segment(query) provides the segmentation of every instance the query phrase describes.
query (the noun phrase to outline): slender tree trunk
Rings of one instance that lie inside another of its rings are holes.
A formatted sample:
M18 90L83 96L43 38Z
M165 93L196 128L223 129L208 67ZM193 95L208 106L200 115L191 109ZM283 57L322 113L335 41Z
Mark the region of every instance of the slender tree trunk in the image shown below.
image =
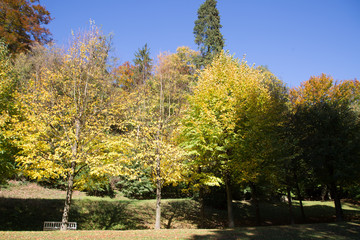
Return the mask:
M287 192L288 204L289 216L290 220L290 224L293 225L295 223L294 218L293 211L292 202L291 193L290 186L287 186Z
M260 212L259 199L256 186L255 183L251 182L250 181L250 185L252 192L252 201L255 207L256 221L257 225L261 225L261 217Z
M63 231L67 230L68 223L69 217L69 213L71 204L73 189L74 181L76 166L76 162L75 160L77 156L78 144L80 133L81 124L79 118L75 119L75 141L72 147L72 155L71 170L69 174L68 181L67 189L67 193L65 201L64 211L63 212L61 229L59 229Z
M59 230L65 231L67 230L69 219L69 214L71 203L73 190L74 178L75 168L76 164L77 163L73 162L71 164L71 172L69 175L67 187L67 192L65 202L65 204L62 217L62 222L61 229Z
M162 133L162 123L164 111L163 110L163 85L162 78L160 78L160 94L159 99L160 97L159 106L159 120L156 139L157 140L156 147L156 210L155 229L157 230L161 228L161 192L162 188L161 177L161 159L160 155L162 136L161 131Z
M204 190L202 186L201 186L199 190L199 195L200 211L200 228L204 228L205 226L205 212L204 195Z
M326 194L327 192L327 185L323 185L322 187L321 196L321 200L324 201L325 201Z
M232 198L232 194L230 186L229 179L226 179L226 189L227 201L228 219L229 228L234 228L234 222L233 211Z
M156 171L156 210L155 229L157 230L161 228L161 191L162 186L161 182L160 161L160 156L157 156Z
M336 183L332 182L330 185L330 188L331 196L334 200L335 207L336 213L336 221L343 221L343 215L341 203L339 195L337 189Z
M198 182L200 186L199 189L199 195L200 213L200 221L199 226L200 228L204 228L205 226L205 214L204 197L204 189L201 185L200 181ZM202 170L200 166L199 166L197 171L200 176L202 171Z
M294 176L295 176L296 186L297 193L299 200L301 213L303 221L306 222L306 216L304 210L303 204L302 197L299 184L298 181L296 173Z

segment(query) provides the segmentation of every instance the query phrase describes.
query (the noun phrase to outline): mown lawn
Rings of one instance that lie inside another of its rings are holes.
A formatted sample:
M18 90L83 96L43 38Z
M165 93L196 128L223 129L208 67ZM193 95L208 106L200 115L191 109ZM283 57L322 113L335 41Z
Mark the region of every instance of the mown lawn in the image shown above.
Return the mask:
M33 232L0 232L0 239L87 239L123 239L127 240L146 239L187 239L191 240L208 239L222 239L233 240L237 239L246 240L256 239L263 240L286 239L298 240L301 239L329 239L344 240L351 239L358 240L360 237L360 224L355 222L344 222L342 223L307 224L288 226L274 226L252 227L239 228L226 230L222 229L176 229L154 230L150 230L104 231L69 231L65 232L55 231L41 232L43 231Z
M71 209L69 221L75 221L78 225L78 230L140 230L153 229L155 222L155 200L132 200L119 196L114 199L94 197L89 197L79 191L75 196ZM60 221L64 204L65 192L57 190L41 188L35 184L14 184L6 189L0 189L0 231L42 231L43 221ZM189 199L163 199L162 204L162 229L196 229L200 228L213 229L224 229L227 225L227 217L226 206L210 207L205 207L205 218L201 220L199 206L196 201ZM294 201L295 224L335 223L335 212L333 202L308 201L304 202L306 221L301 218L300 209L297 202ZM287 204L279 202L274 203L264 202L259 205L263 226L289 225L288 209ZM245 201L235 201L234 206L235 227L251 227L256 226L255 209L251 202ZM346 222L360 222L360 205L343 202L343 208ZM186 232L191 230L181 230Z

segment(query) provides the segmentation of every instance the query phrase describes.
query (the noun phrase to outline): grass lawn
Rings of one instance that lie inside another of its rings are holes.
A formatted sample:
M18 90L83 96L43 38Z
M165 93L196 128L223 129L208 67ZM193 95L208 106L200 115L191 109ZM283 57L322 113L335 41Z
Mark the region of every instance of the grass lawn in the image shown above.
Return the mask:
M359 228L357 224L350 225L350 223L360 223L360 205L343 202L343 209L347 225L313 225L316 227L308 227L311 225L298 225L304 223L308 224L321 223L334 224L335 218L334 202L304 201L305 213L307 217L306 222L301 218L300 209L296 200L294 203L295 227L277 225L287 225L289 221L287 204L279 202L275 203L266 202L260 203L260 209L263 226L271 226L271 228L254 228L255 232L251 232L253 228L241 228L234 231L222 231L227 225L227 218L226 205L219 209L209 207L205 208L205 220L201 221L198 202L190 199L164 199L162 203L162 229L174 229L174 234L185 239L198 239L202 234L209 235L223 235L234 234L242 236L258 236L271 237L264 233L274 228L275 236L279 236L288 229L295 229L296 235L301 236L306 233L309 237L309 228L313 229L324 226L327 230L317 232L327 234L331 228L336 228L338 233L348 233L340 229L353 229ZM71 208L69 221L77 221L79 231L68 233L33 232L40 235L33 238L55 238L64 234L75 234L74 237L90 236L98 234L124 234L124 232L110 230L137 230L130 234L141 234L143 230L153 229L155 221L155 200L131 200L118 195L115 199L86 196L83 192L75 192ZM65 192L59 190L43 188L33 183L26 183L12 182L6 189L0 189L0 231L7 231L2 235L9 237L13 231L42 231L43 221L60 221L64 204ZM256 226L255 209L251 202L245 201L234 201L234 207L235 227L252 227ZM160 236L173 231L150 231L149 234L160 234ZM16 232L16 237L24 234L25 238L33 233L23 232ZM196 230L200 227L219 230ZM90 233L84 230L96 230ZM54 236L45 237L49 234L54 234ZM108 230L103 232L97 230ZM190 238L189 236L200 236Z
M188 239L192 240L205 239L223 239L232 240L239 239L243 240L258 239L268 240L277 239L291 239L295 240L304 239L332 239L340 240L351 239L358 240L360 237L360 224L355 222L344 222L342 223L303 224L302 225L284 226L246 227L226 230L222 229L176 229L154 230L150 230L104 231L72 231L62 232L58 231L36 232L0 232L0 239L87 239L123 239L127 240L146 239Z

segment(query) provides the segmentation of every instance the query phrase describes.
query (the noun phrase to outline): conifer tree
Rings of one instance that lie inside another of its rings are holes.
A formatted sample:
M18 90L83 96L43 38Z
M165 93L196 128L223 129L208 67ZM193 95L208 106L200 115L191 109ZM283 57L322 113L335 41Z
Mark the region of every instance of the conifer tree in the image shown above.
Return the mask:
M197 64L200 66L204 66L211 62L214 56L218 53L220 53L224 46L224 40L223 36L219 30L223 27L220 23L220 17L218 9L216 8L217 2L216 0L206 0L200 7L198 10L198 18L195 22L194 30L193 32L195 36L195 42L198 46L200 50L201 54L197 60Z
M150 57L150 48L149 48L146 43L143 48L139 49L138 50L135 54L135 56L134 63L137 70L135 78L137 85L144 84L145 84L147 77L148 79L151 74L152 68L152 60Z

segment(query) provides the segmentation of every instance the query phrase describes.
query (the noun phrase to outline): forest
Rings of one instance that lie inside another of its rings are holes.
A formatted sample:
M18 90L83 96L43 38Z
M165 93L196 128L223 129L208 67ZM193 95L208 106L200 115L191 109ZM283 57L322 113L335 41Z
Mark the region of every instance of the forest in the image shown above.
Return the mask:
M289 223L294 223L292 200L299 201L302 217L306 218L302 204L304 200L333 200L337 222L345 219L342 208L342 199L360 201L360 104L360 87L358 79L335 81L329 73L321 73L302 82L299 87L289 88L265 66L248 65L245 58L237 59L228 51L223 50L225 40L221 33L220 17L215 0L206 0L199 8L193 31L198 50L179 45L175 53L161 52L155 60L150 57L151 46L141 46L134 54L134 59L121 63L111 60L111 39L92 21L85 30L72 33L71 42L67 48L56 46L51 40L51 32L45 27L52 19L49 12L38 1L16 0L0 0L0 182L5 186L10 179L35 181L44 186L67 190L62 213L62 222L65 230L71 216L72 196L76 189L95 196L113 196L118 193L132 199L156 199L155 229L161 229L161 199L166 198L191 198L199 202L200 214L204 217L205 205L227 209L228 227L235 227L233 201L248 200L255 206L257 223L261 224L260 205L264 202L285 201L288 205Z

